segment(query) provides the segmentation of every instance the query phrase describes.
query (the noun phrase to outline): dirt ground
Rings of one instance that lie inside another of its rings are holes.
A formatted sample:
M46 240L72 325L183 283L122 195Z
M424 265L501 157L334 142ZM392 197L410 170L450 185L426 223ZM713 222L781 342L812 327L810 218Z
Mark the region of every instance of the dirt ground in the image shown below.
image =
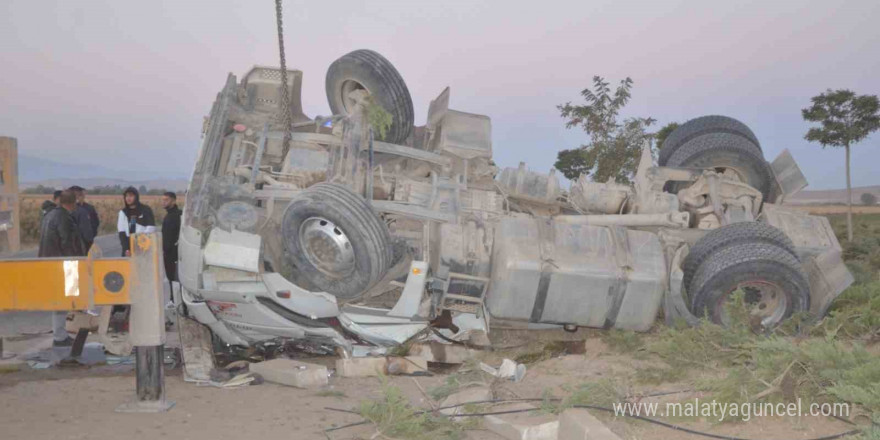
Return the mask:
M383 386L378 378L363 379L331 378L328 393L267 384L226 390L183 382L179 368L168 371L166 381L167 397L177 405L166 414L124 414L113 412L117 406L133 398L135 388L133 366L103 366L32 370L26 366L19 371L0 374L0 424L3 428L2 439L151 439L164 438L202 440L243 439L370 439L377 432L370 425L324 433L325 429L362 420L358 415L329 410L325 408L356 409L361 401L381 399ZM586 339L585 354L558 356L531 365L522 383L505 382L495 384L496 394L504 398L520 397L563 396L570 387L607 377L623 377L642 361L612 352L604 345L601 331L583 331L573 334L555 332L531 332L529 337L537 340ZM847 431L849 426L834 419L815 417L753 419L748 422L715 424L703 422L672 420L685 426L718 434L757 439L807 439ZM636 421L613 418L597 413L623 439L702 438ZM399 387L414 407L429 408L429 402L418 386L428 390L443 383L445 376L437 374L432 377L390 377L388 383ZM20 351L49 346L50 336L44 333L37 336L15 337L6 350ZM32 333L41 326L39 322L28 325L27 319L46 319L38 314L19 317L16 327ZM488 362L526 352L527 347L503 353L491 353L483 358ZM633 389L636 394L683 389L675 384L666 384L661 387ZM468 431L467 439L501 439L487 430ZM698 396L691 392L677 395L671 400L684 401ZM312 360L332 367L334 359L328 357ZM514 332L508 339L523 340Z

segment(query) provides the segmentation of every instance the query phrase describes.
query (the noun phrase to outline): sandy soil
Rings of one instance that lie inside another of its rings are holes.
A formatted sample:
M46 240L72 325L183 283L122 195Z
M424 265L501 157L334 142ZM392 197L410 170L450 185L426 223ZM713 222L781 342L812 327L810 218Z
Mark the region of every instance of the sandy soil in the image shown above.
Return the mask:
M134 397L134 374L131 366L99 366L40 370L24 370L0 375L0 423L3 439L159 439L164 438L202 440L243 439L370 439L376 431L369 425L337 431L325 435L323 429L359 421L360 416L324 409L328 407L354 410L361 401L381 398L383 385L377 378L363 379L332 378L329 390L344 393L339 397L320 396L318 391L297 389L268 383L237 389L201 387L183 381L179 370L168 371L166 383L168 399L176 402L176 406L167 414L119 414L113 410ZM600 338L601 332L581 331L573 335L560 332L541 332L539 339L575 339L587 337L585 354L560 356L531 365L524 381L520 383L496 383L495 390L500 397L540 397L545 394L564 396L567 388L606 377L624 377L643 361L610 352ZM755 419L746 423L712 424L708 422L673 421L690 427L714 433L756 439L792 438L805 439L846 431L848 426L836 420L818 417ZM634 421L611 418L597 413L623 439L701 438ZM429 403L415 383L426 389L440 385L445 377L439 374L432 377L391 377L389 383L400 388L414 406L428 409ZM639 394L663 390L681 390L685 385L667 384L660 387L641 387L632 391ZM16 341L15 348L21 351L24 341L33 346L45 346L47 335ZM530 350L524 347L502 353L492 353L485 356L488 362ZM470 431L467 438L492 440L501 438L485 430ZM677 401L693 399L697 394L687 393L666 398ZM313 361L333 365L333 358L321 358ZM510 340L523 341L523 337L509 336Z

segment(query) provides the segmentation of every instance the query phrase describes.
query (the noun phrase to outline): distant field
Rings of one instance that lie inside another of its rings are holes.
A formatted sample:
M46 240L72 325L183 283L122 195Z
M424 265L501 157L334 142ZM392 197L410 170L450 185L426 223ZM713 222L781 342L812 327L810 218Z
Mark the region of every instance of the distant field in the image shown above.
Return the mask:
M820 205L786 205L784 206L818 215L845 214L847 211L847 206L842 204L840 205ZM853 205L853 213L862 214L880 214L880 206L875 205L875 206Z
M20 217L21 227L21 240L24 247L31 247L39 242L39 229L40 207L43 201L51 199L50 195L21 194L21 213ZM118 213L124 203L121 195L88 195L87 202L95 206L100 218L100 227L99 234L108 234L116 232L116 224ZM141 201L151 207L155 215L159 227L166 212L161 206L161 196L156 196L141 196ZM178 205L183 206L184 196L178 196Z

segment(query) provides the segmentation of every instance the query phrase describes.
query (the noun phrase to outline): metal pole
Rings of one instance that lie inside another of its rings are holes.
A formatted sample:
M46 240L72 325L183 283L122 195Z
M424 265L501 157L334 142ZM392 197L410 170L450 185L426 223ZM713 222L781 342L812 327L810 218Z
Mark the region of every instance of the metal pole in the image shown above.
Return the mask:
M141 346L135 347L136 364L136 379L137 401L149 404L155 402L164 402L165 398L163 358L164 356L164 345L156 346Z
M161 233L132 234L131 245L132 252L130 281L131 309L129 325L129 338L134 346L136 361L136 400L117 408L118 412L164 412L173 407L174 402L165 400L164 377L164 354L165 332L164 301L162 272Z

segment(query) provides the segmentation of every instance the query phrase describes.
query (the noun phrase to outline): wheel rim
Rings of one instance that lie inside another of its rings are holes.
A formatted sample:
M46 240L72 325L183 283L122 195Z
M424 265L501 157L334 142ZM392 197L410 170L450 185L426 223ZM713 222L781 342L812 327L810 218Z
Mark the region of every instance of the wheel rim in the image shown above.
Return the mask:
M369 94L369 90L360 83L353 80L346 80L342 82L340 96L345 113L349 115L356 105L356 101L350 97L350 93L357 90L366 90Z
M747 304L749 314L748 318L750 327L758 324L765 329L773 328L785 318L789 302L789 297L785 290L777 284L767 281L757 280L740 283L720 299L717 309L719 313L721 322L726 326L731 325L731 318L725 309L724 305L732 301L731 296L734 292L741 289L744 293L743 301Z
M345 233L331 221L321 217L311 217L304 221L299 228L299 240L302 246L302 250L309 262L322 273L334 278L341 278L353 273L355 266L355 257L351 243Z

